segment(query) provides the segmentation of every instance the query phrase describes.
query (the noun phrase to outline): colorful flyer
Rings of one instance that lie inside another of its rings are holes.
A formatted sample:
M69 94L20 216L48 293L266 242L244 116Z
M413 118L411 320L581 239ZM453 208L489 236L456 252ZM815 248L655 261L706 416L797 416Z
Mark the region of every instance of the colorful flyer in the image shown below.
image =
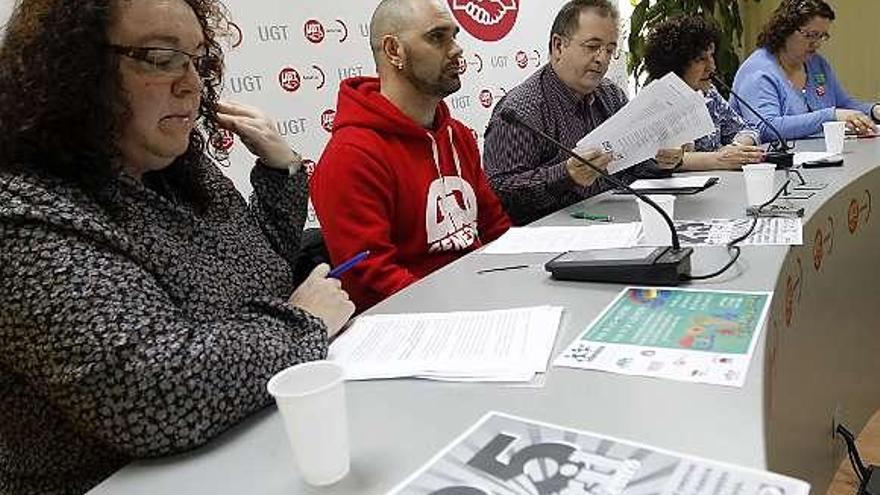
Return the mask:
M766 316L772 296L771 292L745 292L658 288L629 288L625 289L579 337L553 362L557 366L587 369L616 373L739 387L744 385L752 355Z
M421 468L389 493L397 495L566 495L570 494L613 495L808 495L809 484L796 479L762 471L680 454L584 431L565 428L491 411Z

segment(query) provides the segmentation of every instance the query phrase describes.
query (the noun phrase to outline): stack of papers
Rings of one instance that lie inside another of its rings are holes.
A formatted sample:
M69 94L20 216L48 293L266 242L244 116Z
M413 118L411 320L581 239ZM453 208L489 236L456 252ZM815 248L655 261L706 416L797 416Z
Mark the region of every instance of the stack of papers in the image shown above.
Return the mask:
M329 359L344 367L347 380L358 380L409 377L456 381L530 382L536 374L546 372L557 334L562 313L562 307L540 306L505 310L445 313L433 313L365 316L360 318L329 347Z
M575 250L613 249L631 247L637 245L641 232L641 223L633 222L570 227L534 227L512 228L498 239L491 243L483 250L484 254L558 253Z
M584 137L577 145L575 151L582 152L591 149L599 149L612 154L612 161L607 170L611 173L615 173L654 157L660 149L676 148L714 132L715 126L709 114L703 96L691 88L672 72L664 77L645 86L631 102Z

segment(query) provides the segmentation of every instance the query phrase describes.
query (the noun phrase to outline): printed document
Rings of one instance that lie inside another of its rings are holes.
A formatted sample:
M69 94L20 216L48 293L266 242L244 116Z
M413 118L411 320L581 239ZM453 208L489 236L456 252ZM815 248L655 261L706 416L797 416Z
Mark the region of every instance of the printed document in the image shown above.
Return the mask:
M743 292L631 287L625 289L553 363L558 366L602 371L619 374L644 376L682 381L738 387L743 387L759 335L764 325L772 294L768 292Z
M354 324L331 344L328 358L343 366L348 380L408 377L434 378L446 380L477 381L531 381L535 375L546 371L562 315L562 307L541 306L536 307L486 311L384 315L373 315L358 317Z
M612 161L607 170L611 173L619 172L654 157L660 149L678 148L715 131L715 126L709 114L703 96L691 88L672 72L661 79L650 83L641 90L633 100L587 135L576 145L575 151L581 153L589 149L599 149L612 154Z
M811 487L806 482L790 477L675 452L632 441L619 439L598 433L564 427L496 412L489 412L412 475L391 491L391 495L486 495L490 494L523 495L808 495Z

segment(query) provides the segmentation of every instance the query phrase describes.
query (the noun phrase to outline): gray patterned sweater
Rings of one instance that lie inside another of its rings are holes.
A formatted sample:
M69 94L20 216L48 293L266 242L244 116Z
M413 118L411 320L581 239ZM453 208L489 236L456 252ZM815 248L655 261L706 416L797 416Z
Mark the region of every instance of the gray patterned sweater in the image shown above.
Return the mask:
M270 375L292 364L326 356L326 328L319 319L286 303L294 288L292 272L306 212L307 188L304 172L292 177L257 165L252 172L253 196L250 207L215 166L205 161L200 174L212 198L202 214L123 175L119 180L118 207L111 214L70 184L42 174L0 171L0 494L82 493L130 460L180 452L200 446L271 401L264 387Z

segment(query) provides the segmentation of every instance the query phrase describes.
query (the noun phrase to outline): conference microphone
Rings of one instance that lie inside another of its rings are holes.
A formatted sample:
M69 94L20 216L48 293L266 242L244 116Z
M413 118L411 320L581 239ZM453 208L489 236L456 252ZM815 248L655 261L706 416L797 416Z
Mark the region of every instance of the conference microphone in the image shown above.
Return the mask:
M583 251L569 251L550 261L544 266L556 279L622 283L633 283L649 285L677 285L689 276L691 267L690 260L693 248L681 248L679 238L672 220L667 213L646 195L632 188L622 181L591 163L541 130L522 120L513 109L507 108L500 111L501 119L510 124L522 127L552 144L558 149L591 169L617 187L626 191L649 205L661 215L670 230L672 247L614 249Z
M776 143L771 143L770 148L764 158L765 162L776 164L779 169L787 169L793 167L794 161L794 154L790 151L791 148L776 127L774 126L748 103L742 98L728 85L713 72L710 77L715 84L726 90L744 106L749 110L765 125L776 135L777 139Z

